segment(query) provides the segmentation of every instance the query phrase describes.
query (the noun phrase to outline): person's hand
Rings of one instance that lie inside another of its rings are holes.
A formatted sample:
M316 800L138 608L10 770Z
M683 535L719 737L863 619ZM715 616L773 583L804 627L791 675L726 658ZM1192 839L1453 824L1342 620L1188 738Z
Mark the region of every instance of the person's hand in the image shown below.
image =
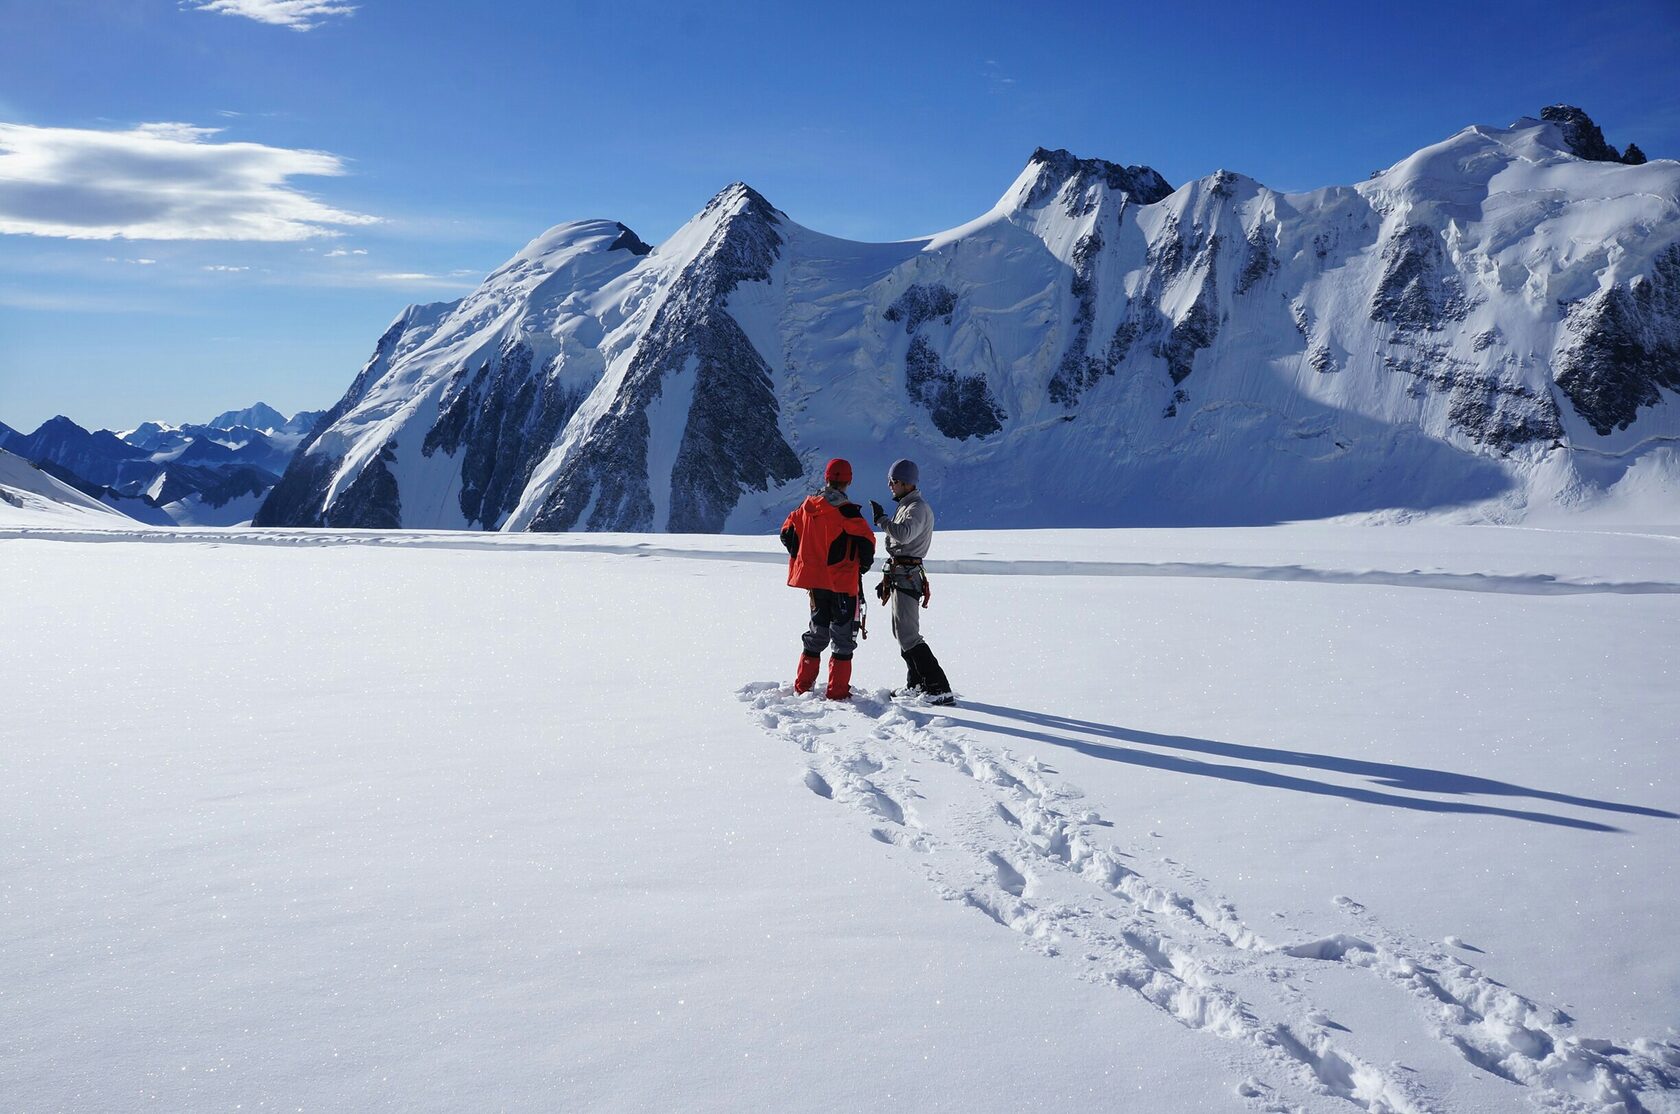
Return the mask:
M882 505L878 501L872 500L870 502L873 514L873 521L880 522L885 516L885 511Z

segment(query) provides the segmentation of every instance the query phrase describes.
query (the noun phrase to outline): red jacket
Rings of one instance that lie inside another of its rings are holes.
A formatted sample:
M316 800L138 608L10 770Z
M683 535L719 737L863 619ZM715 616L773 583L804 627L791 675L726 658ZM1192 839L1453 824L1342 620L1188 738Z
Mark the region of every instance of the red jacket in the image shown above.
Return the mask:
M851 595L859 594L861 577L872 565L875 551L875 538L860 508L836 488L826 488L823 492L807 498L788 515L781 532L781 540L790 553L788 584L797 588L820 589Z

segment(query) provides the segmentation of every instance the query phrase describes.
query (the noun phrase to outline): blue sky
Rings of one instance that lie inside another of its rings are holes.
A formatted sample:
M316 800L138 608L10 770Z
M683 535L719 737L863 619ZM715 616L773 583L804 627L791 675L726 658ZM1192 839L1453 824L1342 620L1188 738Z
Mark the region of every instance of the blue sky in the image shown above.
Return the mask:
M1367 5L968 3L813 5L396 0L0 0L0 379L0 421L26 431L59 412L93 428L201 420L260 399L288 412L335 403L391 318L409 303L456 298L543 228L567 219L612 217L657 244L731 180L746 180L799 223L852 239L900 239L957 225L989 208L1038 145L1158 168L1174 185L1228 167L1285 191L1352 182L1472 123L1504 124L1560 100L1585 107L1617 147L1634 140L1652 157L1680 157L1680 3L1670 0L1611 3L1416 3L1379 11Z

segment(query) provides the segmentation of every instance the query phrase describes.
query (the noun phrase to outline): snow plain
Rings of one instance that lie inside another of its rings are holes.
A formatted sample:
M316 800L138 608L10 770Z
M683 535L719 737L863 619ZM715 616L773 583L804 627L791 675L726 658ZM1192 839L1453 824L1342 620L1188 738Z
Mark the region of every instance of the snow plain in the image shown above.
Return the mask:
M925 630L964 699L945 711L887 699L902 670L879 608L856 665L860 697L844 707L786 691L803 616L773 538L44 528L0 520L0 1105L9 1110L880 1110L1680 1110L1680 530L1306 525L1240 530L941 533Z

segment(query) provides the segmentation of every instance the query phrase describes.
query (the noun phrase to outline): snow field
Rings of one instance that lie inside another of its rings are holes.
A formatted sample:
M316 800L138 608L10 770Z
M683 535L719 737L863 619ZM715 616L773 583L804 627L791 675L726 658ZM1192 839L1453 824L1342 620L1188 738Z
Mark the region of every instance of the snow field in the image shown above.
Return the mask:
M0 537L0 573L30 588L4 604L8 712L0 723L0 902L0 1086L21 1108L736 1108L1498 1110L1676 1109L1677 825L1674 538L1506 530L1363 530L1319 526L1246 531L941 534L925 631L966 700L937 711L883 699L902 667L878 609L849 707L785 694L803 609L766 538L522 538L241 531L25 532ZM1010 563L1058 561L1103 574L998 575Z

